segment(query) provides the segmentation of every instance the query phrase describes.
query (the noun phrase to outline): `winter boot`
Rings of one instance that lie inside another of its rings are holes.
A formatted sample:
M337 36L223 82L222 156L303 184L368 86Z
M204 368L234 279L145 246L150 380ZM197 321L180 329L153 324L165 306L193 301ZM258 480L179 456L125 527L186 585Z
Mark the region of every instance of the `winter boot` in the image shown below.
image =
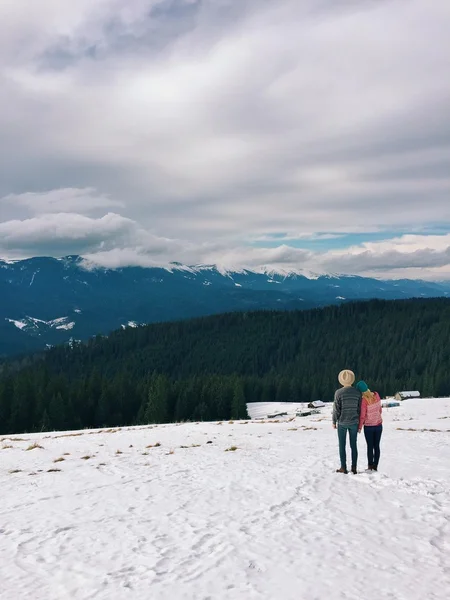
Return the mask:
M337 473L341 473L346 474L348 473L347 469L343 467L340 467L342 468L336 470Z
M352 466L351 470L353 474L357 475L355 474L357 474L357 470L356 466Z

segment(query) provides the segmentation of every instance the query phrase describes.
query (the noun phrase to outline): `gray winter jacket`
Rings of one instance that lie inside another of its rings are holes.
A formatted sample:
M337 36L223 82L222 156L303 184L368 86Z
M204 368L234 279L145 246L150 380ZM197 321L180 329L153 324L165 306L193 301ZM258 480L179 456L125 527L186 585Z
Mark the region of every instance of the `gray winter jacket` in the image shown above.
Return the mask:
M344 426L353 425L358 425L361 411L361 403L362 397L360 391L353 387L342 387L335 392L333 408L333 424L339 423L339 424Z

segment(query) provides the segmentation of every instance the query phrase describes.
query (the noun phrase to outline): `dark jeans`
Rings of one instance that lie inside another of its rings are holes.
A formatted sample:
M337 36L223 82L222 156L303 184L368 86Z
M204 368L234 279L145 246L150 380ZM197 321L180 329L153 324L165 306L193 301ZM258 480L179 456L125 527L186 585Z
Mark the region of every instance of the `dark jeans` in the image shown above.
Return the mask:
M340 455L341 467L346 469L346 442L347 432L349 433L352 461L352 467L356 468L357 464L358 455L357 446L357 436L358 424L346 426L339 424L338 427L339 451Z
M366 439L367 445L368 466L370 467L373 466L378 467L380 456L380 442L383 428L381 424L377 426L364 426L364 434Z

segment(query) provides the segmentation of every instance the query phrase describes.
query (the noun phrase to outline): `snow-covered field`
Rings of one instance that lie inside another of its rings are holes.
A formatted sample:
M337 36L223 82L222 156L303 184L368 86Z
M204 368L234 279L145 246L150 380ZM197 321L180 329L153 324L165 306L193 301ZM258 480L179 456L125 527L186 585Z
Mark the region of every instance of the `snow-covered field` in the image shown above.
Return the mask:
M111 600L211 600L230 599L329 600L340 599L379 600L446 600L450 593L450 405L449 399L407 400L399 407L386 410L380 472L345 476L334 472L338 464L337 437L330 424L330 406L320 414L291 421L187 424L68 434L14 436L0 440L0 600L106 599ZM359 437L360 469L365 468L365 440ZM42 448L27 449L36 441Z

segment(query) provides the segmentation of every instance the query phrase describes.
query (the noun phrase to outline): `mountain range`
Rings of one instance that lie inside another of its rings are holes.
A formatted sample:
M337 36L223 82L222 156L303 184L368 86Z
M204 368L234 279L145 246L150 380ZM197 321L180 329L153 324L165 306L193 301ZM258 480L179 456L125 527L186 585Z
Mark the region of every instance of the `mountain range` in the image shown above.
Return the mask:
M61 258L39 257L16 261L0 261L0 356L20 354L75 340L84 340L98 334L107 334L112 330L154 322L167 321L232 311L251 311L261 309L306 309L355 300L450 296L450 282L429 282L414 280L381 280L365 277L328 275L314 276L291 272L239 270L227 271L212 265L189 266L173 263L167 267L129 267L110 269L91 265L78 255Z

